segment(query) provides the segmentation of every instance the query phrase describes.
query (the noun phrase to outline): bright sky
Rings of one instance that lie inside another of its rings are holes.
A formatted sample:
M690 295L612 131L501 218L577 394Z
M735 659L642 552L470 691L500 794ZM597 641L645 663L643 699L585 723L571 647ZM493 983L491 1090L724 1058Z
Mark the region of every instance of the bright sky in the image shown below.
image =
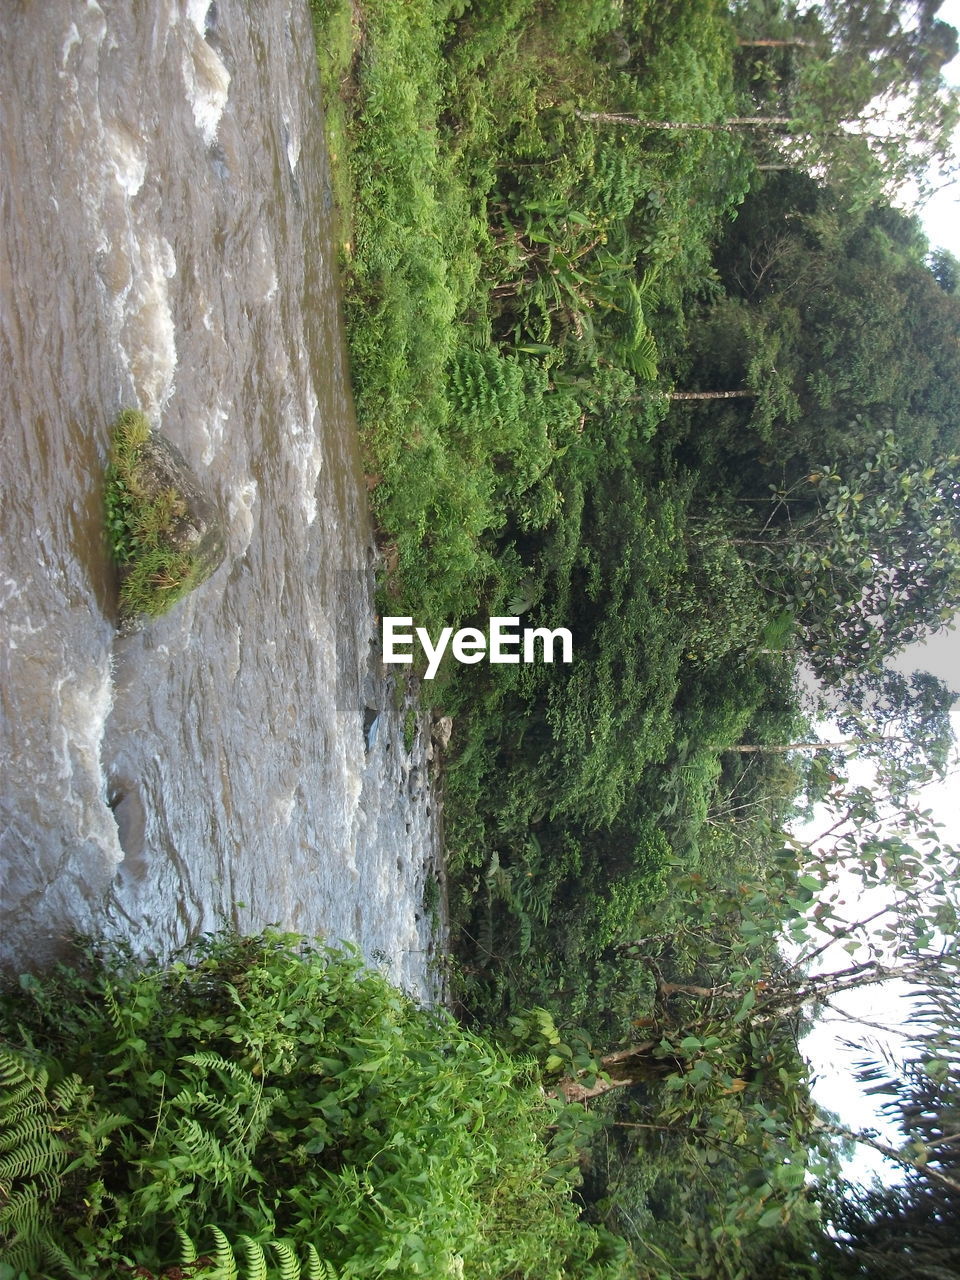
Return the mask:
M931 199L923 213L923 222L933 246L945 248L960 258L960 187L955 185ZM960 0L945 0L936 16L960 30ZM945 68L946 79L953 84L960 84L960 56Z

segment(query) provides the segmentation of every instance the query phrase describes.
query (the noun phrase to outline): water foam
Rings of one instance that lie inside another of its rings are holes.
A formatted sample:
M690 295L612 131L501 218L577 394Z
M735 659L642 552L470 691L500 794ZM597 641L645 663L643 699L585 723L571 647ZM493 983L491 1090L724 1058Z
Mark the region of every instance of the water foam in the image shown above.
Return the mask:
M220 120L227 104L231 79L230 74L222 60L205 39L208 0L188 0L187 17L193 29L186 38L182 61L182 67L187 96L197 128L208 146L212 144L216 138Z
M122 128L107 128L105 135L107 150L107 160L117 183L128 199L137 194L142 187L146 172L146 160L138 143L128 131Z
M305 378L303 397L305 401L304 412L302 417L294 411L289 417L286 425L288 438L296 454L296 460L300 475L300 503L305 523L309 526L313 524L317 516L316 490L323 462L322 434L318 427L319 402L309 372ZM300 348L300 360L301 368L307 369L307 353L301 341Z
M172 247L164 237L148 233L137 241L134 284L126 300L123 345L139 402L146 413L159 413L172 393L177 360L174 322L169 299L168 281L176 274L177 266Z
M251 542L255 525L254 511L258 496L258 487L255 480L249 479L232 491L228 499L228 517L233 538L232 548L233 554L239 556L245 553Z

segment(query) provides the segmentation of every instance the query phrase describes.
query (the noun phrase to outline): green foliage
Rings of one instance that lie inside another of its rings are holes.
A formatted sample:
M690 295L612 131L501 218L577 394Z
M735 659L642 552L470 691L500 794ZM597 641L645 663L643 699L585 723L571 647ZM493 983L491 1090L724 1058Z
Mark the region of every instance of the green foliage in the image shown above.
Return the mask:
M283 934L246 939L225 935L207 939L191 962L140 971L116 956L89 954L84 964L5 992L0 1003L4 1085L0 1158L12 1192L2 1212L3 1243L9 1263L28 1270L44 1265L90 1280L130 1263L151 1274L200 1251L199 1239L213 1239L213 1275L249 1277L427 1275L463 1274L482 1277L620 1276L625 1253L610 1236L578 1222L569 1187L576 1182L575 1151L549 1139L560 1106L547 1101L529 1071L440 1013L421 1011L349 953L313 949Z
M748 539L758 560L756 579L789 609L813 667L824 680L836 683L850 674L878 668L882 660L950 620L960 600L960 492L956 480L957 456L918 460L908 457L889 430L870 449L835 464L818 465L793 486L773 491L767 533Z
M185 512L183 501L172 488L158 493L144 478L140 452L150 437L150 426L144 414L130 409L122 411L113 426L104 495L107 529L113 556L120 570L120 614L127 619L143 614L154 618L165 613L194 588L208 570L199 556L179 545L171 535L176 522Z
M542 529L562 514L569 462L594 466L584 419L597 411L597 387L614 382L620 397L657 373L656 313L665 292L673 306L706 264L708 235L742 190L735 145L729 137L700 138L683 150L651 153L643 139L616 139L577 124L568 111L572 101L629 107L651 92L650 76L612 72L603 45L626 21L614 3L534 5L528 0L411 6L388 0L365 9L361 45L348 60L343 32L347 5L313 5L321 60L346 86L332 116L337 185L350 190L346 261L346 310L355 393L384 541L398 549L388 586L395 603L425 626L447 625L475 611L492 583L503 581L502 549L494 544L504 528ZM694 14L672 15L663 31L649 6L637 8L619 39L662 47L661 108L715 107L731 91L722 9L711 0L701 0ZM719 197L720 210L703 198L707 187ZM666 282L658 269L668 261L673 268Z
M794 673L802 649L825 678L857 683L869 661L937 621L955 593L955 494L947 461L956 453L958 316L950 262L931 258L914 221L872 200L909 155L898 138L883 143L831 125L855 117L876 92L907 86L910 126L925 117L936 150L952 107L929 97L950 41L928 13L908 32L888 4L822 5L801 13L765 4L686 0L681 4L468 0L413 6L389 0L364 7L334 114L338 185L351 189L345 256L349 341L375 509L387 555L383 611L409 613L432 630L499 612L573 630L575 659L569 667L467 667L432 688L459 726L446 780L448 879L460 1001L468 1017L521 1035L554 1070L589 1071L590 1044L633 1041L639 1023L658 1033L645 1089L619 1115L634 1146L608 1141L609 1171L585 1191L596 1218L631 1234L647 1278L809 1274L816 1202L805 1186L812 1113L792 1034L768 1032L756 1011L767 985L787 999L775 941L784 929L808 946L813 909L826 930L843 930L830 902L816 901L836 865L802 866L783 831L801 796L837 798L837 760L732 750L804 738ZM869 802L847 797L863 832L863 875L906 886L924 860L919 818L892 842L875 829ZM802 120L804 141L770 130L646 130L615 119L712 124L753 111ZM315 2L321 58L342 39L348 6ZM718 986L710 1026L687 996L660 996L666 984ZM943 697L919 687L908 718L942 725ZM657 381L737 396L675 403ZM802 39L803 44L759 51L737 43L748 36ZM831 187L808 175L818 157L831 165ZM757 166L792 162L809 171L766 175ZM889 691L848 698L851 716ZM888 942L921 935L914 915Z
M46 1265L77 1277L81 1276L62 1247L63 1221L78 1221L83 1207L102 1199L106 1192L98 1174L99 1157L109 1140L108 1135L128 1122L123 1114L105 1112L94 1105L93 1091L73 1072L53 1084L47 1067L12 1047L0 1046L0 1242L3 1246L3 1261L13 1275ZM59 1203L62 1207L62 1218L54 1212Z
M215 1278L219 1280L340 1280L340 1274L331 1264L320 1257L313 1245L308 1243L303 1254L303 1263L294 1246L284 1240L271 1240L266 1250L263 1242L242 1235L234 1245L219 1227L211 1225L206 1229L214 1244L214 1252L208 1263L202 1260L195 1242L180 1228L176 1233L181 1241L180 1264L194 1276Z

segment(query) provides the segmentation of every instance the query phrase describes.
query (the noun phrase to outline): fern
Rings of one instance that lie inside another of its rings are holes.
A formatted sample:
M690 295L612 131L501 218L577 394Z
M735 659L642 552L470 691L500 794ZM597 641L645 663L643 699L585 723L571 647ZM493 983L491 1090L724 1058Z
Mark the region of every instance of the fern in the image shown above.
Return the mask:
M218 1053L211 1051L202 1051L183 1056L180 1061L204 1068L208 1072L215 1070L221 1071L232 1077L238 1084L254 1092L258 1091L258 1083L249 1070L234 1061L228 1060Z
M284 1241L275 1241L272 1246L280 1261L280 1280L301 1280L301 1270L299 1262L291 1245Z
M130 1033L125 1015L110 984L105 982L102 989L103 1000L113 1027L119 1041L123 1042Z
M235 1253L225 1233L218 1226L210 1226L209 1231L213 1235L215 1243L215 1270L214 1274L218 1280L239 1280L239 1273Z
M220 1227L212 1224L206 1228L214 1240L214 1253L211 1266L198 1267L200 1252L196 1244L184 1230L177 1228L176 1233L180 1241L180 1265L200 1280L340 1280L339 1274L332 1264L321 1258L312 1242L305 1246L305 1265L298 1256L294 1242L287 1240L273 1240L266 1242L277 1258L276 1265L268 1256L263 1243L241 1234L234 1244ZM245 1256L242 1271L238 1252Z
M247 1275L246 1280L268 1280L268 1269L266 1257L262 1245L246 1236L240 1236L241 1242L247 1257Z
M46 1068L31 1062L27 1056L0 1046L0 1195L0 1242L6 1263L16 1271L34 1273L45 1264L82 1280L82 1274L62 1246L55 1220L55 1209L64 1192L64 1180L84 1168L94 1167L108 1132L127 1122L125 1117L95 1112L92 1091L75 1073L68 1076L48 1091L49 1077Z
M308 1268L306 1280L340 1280L339 1274L332 1264L320 1258L316 1250L312 1244L308 1244L307 1249Z
M189 1267L197 1261L198 1253L196 1246L186 1231L182 1228L178 1226L174 1228L181 1245L179 1259L181 1267L185 1268Z
M642 380L651 381L657 377L657 363L658 353L655 341L646 323L644 305L647 300L656 301L656 288L652 273L648 274L639 286L633 279L625 284L619 307L623 314L622 327L613 344L614 356Z

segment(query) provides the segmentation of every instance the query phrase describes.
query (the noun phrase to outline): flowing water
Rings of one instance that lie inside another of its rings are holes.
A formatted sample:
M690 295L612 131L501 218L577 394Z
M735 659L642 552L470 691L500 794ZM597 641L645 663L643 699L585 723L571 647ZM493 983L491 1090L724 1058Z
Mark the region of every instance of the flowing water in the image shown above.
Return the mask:
M43 959L72 928L124 935L141 951L163 953L228 920L249 931L270 923L357 944L395 979L426 999L434 995L423 884L434 872L437 844L424 725L409 752L401 728L406 707L378 662L372 597L374 548L367 517L339 325L332 209L310 23L303 0L5 0L0 9L2 237L0 241L0 581L2 661L2 959L17 965ZM103 531L102 478L111 421L125 406L140 406L186 456L219 503L228 525L228 556L214 577L163 619L122 638L115 629L116 587Z

